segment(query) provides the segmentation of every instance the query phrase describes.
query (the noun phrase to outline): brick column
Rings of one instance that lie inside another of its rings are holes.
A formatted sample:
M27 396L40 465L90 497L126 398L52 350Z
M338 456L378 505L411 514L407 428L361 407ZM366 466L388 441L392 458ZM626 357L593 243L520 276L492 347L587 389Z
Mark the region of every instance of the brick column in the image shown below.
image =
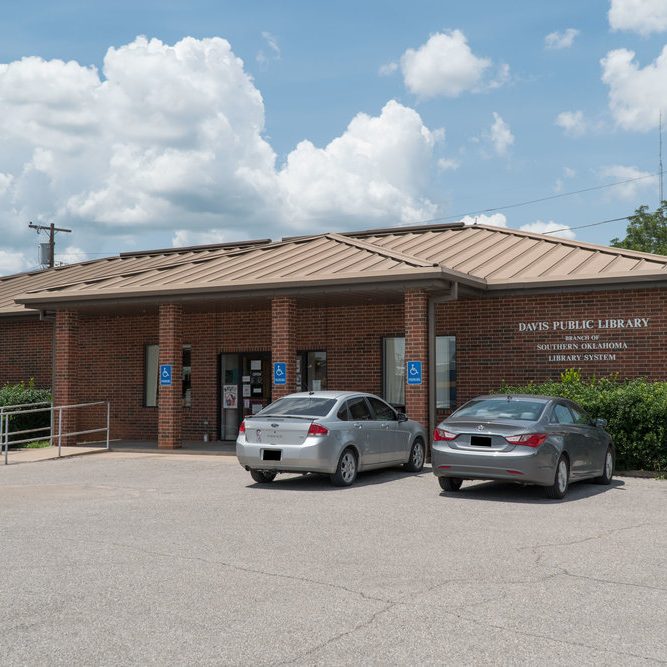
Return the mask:
M159 365L170 364L172 368L172 386L159 386L158 411L158 447L170 449L181 448L182 442L182 306L174 304L160 304L159 309Z
M56 311L55 328L55 347L53 385L52 389L54 406L74 405L79 402L78 391L77 364L78 352L77 347L78 315L77 311L64 310ZM60 428L62 433L75 432L77 428L77 408L68 410L63 410ZM56 436L59 428L59 413L55 410L53 428ZM62 439L63 446L75 444L76 436ZM58 444L56 439L53 444Z
M295 391L296 373L296 302L294 298L288 297L274 297L272 301L272 364L276 362L286 362L286 384L282 385L273 384L273 365L271 369L272 389L272 401Z
M422 361L422 383L418 385L407 385L407 371L405 390L406 412L409 418L419 422L428 430L429 426L429 403L428 324L428 294L422 290L406 290L404 297L405 346L405 361Z

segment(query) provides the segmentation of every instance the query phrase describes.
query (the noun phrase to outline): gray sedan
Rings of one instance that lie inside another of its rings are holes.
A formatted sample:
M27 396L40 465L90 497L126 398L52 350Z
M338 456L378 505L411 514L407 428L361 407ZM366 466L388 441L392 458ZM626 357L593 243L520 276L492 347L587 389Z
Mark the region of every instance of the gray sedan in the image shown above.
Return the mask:
M424 467L426 435L422 425L411 420L378 397L371 394L354 392L319 391L293 394L279 399L252 417L247 417L241 424L236 444L236 452L239 462L258 484L272 482L278 472L312 472L329 474L333 483L339 486L349 486L355 481L358 472L402 464L407 471L418 472Z
M614 470L615 452L611 437L604 429L607 421L600 419L592 420L577 403L561 398L525 395L505 396L481 396L470 401L438 425L434 432L432 451L433 470L443 490L453 492L460 489L463 480L487 479L519 482L544 486L547 497L558 499L563 498L571 481L591 479L600 484L610 484Z

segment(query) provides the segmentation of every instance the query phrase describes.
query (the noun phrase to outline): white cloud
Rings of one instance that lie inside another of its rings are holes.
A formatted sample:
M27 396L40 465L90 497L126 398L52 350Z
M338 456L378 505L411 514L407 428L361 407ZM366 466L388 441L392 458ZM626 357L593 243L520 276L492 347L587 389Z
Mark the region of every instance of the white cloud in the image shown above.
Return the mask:
M0 276L8 275L23 272L29 268L30 264L24 253L12 251L8 251L0 249Z
M429 177L436 137L423 123L417 112L392 100L386 104L379 116L375 117L360 113L350 123L344 133L323 148L317 148L309 141L302 141L289 155L285 165L278 174L281 192L285 195L289 218L299 227L304 227L313 222L337 220L337 227L346 220L353 224L367 219L374 221L393 218L398 221L407 222L433 217L438 207L420 195Z
M536 233L546 233L560 230L554 235L569 239L575 239L575 233L566 225L561 225L552 221L544 222L539 220L520 226L518 230ZM460 220L467 225L472 225L476 224L493 226L503 228L509 228L506 216L501 213L494 213L492 214L482 214L474 216L465 216Z
M460 167L460 162L453 158L440 158L437 162L437 166L439 170L443 171L456 170Z
M568 225L559 224L553 221L549 221L545 222L541 220L536 220L535 222L526 224L521 226L519 230L542 234L548 234L571 240L575 238L576 234Z
M667 30L667 3L663 0L612 0L608 15L610 27L614 30L624 30L633 31L645 36L653 32L662 32Z
M399 65L395 62L391 62L381 66L377 72L382 76L388 76L392 74L398 70Z
M57 264L68 264L80 262L96 258L93 256L89 256L81 247L71 245L66 247L63 252L58 252L57 247L55 259Z
M620 165L610 165L602 168L599 172L600 179L607 183L620 183L623 181L630 181L616 186L608 190L610 194L621 200L638 202L641 195L651 190L655 191L657 179L655 175L632 166Z
M581 136L587 132L587 124L582 111L578 110L579 111L566 111L559 113L555 120L555 124L563 129L563 130L567 135L575 137Z
M195 232L188 230L177 230L172 237L172 247L184 247L198 245L206 245L226 242L231 240L226 232L215 229L210 230ZM240 240L240 236L235 236L234 240Z
M507 227L507 219L505 215L501 213L496 213L489 215L485 214L481 214L473 216L467 215L460 219L467 225L475 225L473 224L487 225L505 228Z
M489 137L492 144L497 155L501 156L505 156L510 146L514 144L515 138L511 131L510 127L497 112L493 112L494 121L490 129Z
M625 49L620 49L608 52L601 62L603 72L602 81L609 86L609 101L610 109L617 125L627 130L644 131L650 130L658 125L658 113L660 109L667 109L667 45L656 60L642 69L635 59L635 52Z
M431 36L426 43L416 49L407 49L400 58L400 65L406 87L417 96L425 99L439 96L456 97L467 91L478 92L486 87L498 87L509 78L509 67L501 64L499 74L493 82L484 84L483 76L492 65L491 59L476 56L471 49L464 34L458 29L450 32L438 33Z
M281 56L281 51L276 37L269 32L263 31L261 34L268 48L268 53L261 48L256 55L256 60L260 65L265 66L270 62L280 60Z
M558 193L562 192L564 189L564 179L573 179L576 175L576 171L569 167L565 166L563 169L563 176L557 179L555 184L554 191Z
M579 30L572 28L567 28L564 32L560 33L556 31L545 36L545 48L552 50L557 50L569 48L573 45L574 39L580 34Z
M4 139L0 162L0 217L6 252L35 242L23 228L26 220L52 222L75 230L72 241L84 251L99 252L104 243L117 251L119 241L131 245L141 236L169 233L173 241L191 242L186 239L274 237L293 229L313 231L378 223L391 224L433 217L438 208L423 195L435 167L434 146L445 134L428 129L417 112L391 100L377 116L360 114L353 118L345 132L322 148L303 140L280 166L265 134L263 97L225 39L184 39L171 46L141 37L129 44L107 50L102 72L76 63L32 57L0 65L0 134ZM165 240L140 241L139 248L151 243L166 245Z

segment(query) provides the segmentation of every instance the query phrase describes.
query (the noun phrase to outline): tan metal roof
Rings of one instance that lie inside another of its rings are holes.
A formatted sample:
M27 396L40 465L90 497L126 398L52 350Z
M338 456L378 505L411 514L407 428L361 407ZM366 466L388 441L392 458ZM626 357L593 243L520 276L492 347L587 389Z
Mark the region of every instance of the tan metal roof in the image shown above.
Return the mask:
M118 256L110 257L46 269L0 277L0 316L5 315L25 314L29 311L23 306L15 302L15 297L23 292L62 287L92 279L148 270L163 266L175 266L201 257L215 257L244 247L270 243L269 238L256 241L220 244L203 246L192 248L176 248L151 251L122 253Z
M468 226L457 224L394 228L341 234L331 233L239 248L204 248L153 255L129 255L107 260L110 264L88 263L30 276L9 278L3 298L3 284L0 280L0 308L12 309L13 299L34 306L67 302L103 300L117 298L196 294L323 285L333 285L428 279L454 280L485 290L651 281L667 281L667 257L567 240L556 237L482 225Z

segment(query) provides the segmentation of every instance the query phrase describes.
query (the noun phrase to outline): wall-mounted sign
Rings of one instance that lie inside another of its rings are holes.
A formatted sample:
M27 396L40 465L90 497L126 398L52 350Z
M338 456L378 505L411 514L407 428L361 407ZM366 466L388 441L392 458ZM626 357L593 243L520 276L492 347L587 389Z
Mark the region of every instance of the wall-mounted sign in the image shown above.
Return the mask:
M408 361L406 374L407 380L407 385L422 385L422 361Z
M274 362L273 367L273 381L274 385L286 385L286 362Z
M159 366L160 384L162 386L172 386L172 368L173 368L171 364L163 364Z
M535 348L538 352L547 352L547 362L564 364L599 362L613 362L618 360L621 352L630 348L634 338L623 336L627 332L633 332L650 327L650 317L634 317L597 318L570 320L546 320L527 322L518 322L518 332L525 334L535 334L546 333L565 334L547 342L536 343ZM604 335L612 333L614 338Z
M228 385L224 385L223 390L223 399L224 407L230 409L234 409L238 408L238 385L234 384L230 384Z

